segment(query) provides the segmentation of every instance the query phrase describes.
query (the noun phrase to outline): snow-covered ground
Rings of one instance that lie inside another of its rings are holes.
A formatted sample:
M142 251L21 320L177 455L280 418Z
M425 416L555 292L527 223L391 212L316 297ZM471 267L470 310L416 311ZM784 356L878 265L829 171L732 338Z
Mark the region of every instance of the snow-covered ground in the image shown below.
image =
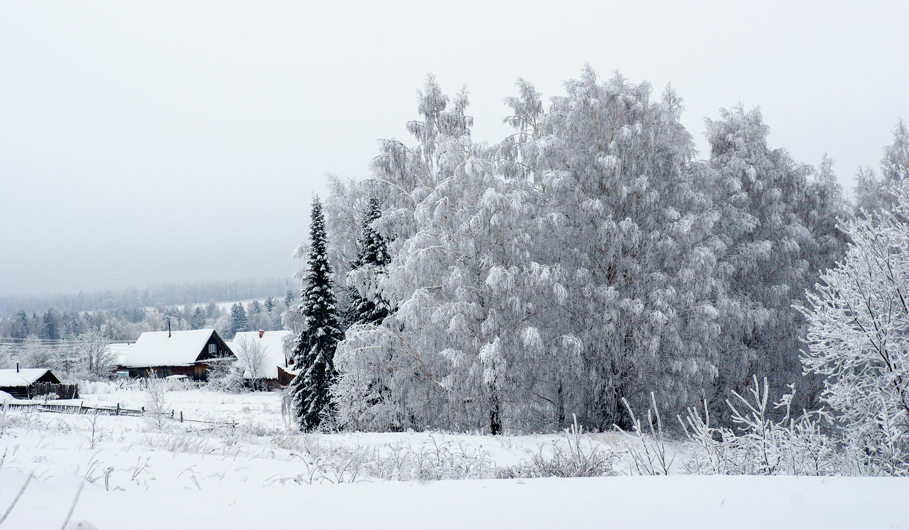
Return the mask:
M134 528L619 528L909 528L909 480L888 478L705 476L634 477L620 438L613 434L584 435L582 448L617 454L612 465L618 476L586 478L537 478L495 479L496 470L526 464L567 440L562 436L491 436L415 433L296 435L284 430L278 393L223 394L199 390L171 390L165 395L176 417L219 423L169 422L161 433L144 418L39 413L7 412L0 426L0 516L11 504L31 472L34 477L0 528L35 529L60 528L83 483L70 521L87 521L100 530ZM109 384L84 387L83 404L139 408L147 398L141 389L117 389ZM463 480L429 480L433 477L491 477Z

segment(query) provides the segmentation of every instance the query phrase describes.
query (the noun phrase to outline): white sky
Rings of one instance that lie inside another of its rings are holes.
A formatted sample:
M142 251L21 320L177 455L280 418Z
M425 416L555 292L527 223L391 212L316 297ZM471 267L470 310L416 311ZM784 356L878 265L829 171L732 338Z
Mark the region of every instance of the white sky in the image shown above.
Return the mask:
M719 107L761 107L773 147L785 147L800 161L816 164L826 150L834 159L840 182L849 190L857 166L877 166L897 119L909 119L909 2L606 2L465 1L455 2L226 2L0 2L0 295L68 293L169 282L289 276L300 264L289 257L308 231L308 209L313 193L324 193L325 173L365 178L379 138L409 139L403 124L416 116L416 91L432 71L450 95L466 84L471 92L475 139L496 142L506 134L504 97L513 95L516 77L528 78L545 97L561 94L564 80L578 76L586 61L607 78L616 69L633 82L650 81L657 96L670 81L687 104L684 122L706 157L703 117L717 118Z

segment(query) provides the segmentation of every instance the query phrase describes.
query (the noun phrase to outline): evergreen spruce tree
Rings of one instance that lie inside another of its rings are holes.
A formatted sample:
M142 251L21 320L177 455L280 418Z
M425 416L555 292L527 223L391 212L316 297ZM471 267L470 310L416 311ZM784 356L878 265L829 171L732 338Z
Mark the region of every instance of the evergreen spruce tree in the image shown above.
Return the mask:
M355 289L351 296L351 314L350 323L355 324L379 324L389 315L389 308L388 304L377 291L377 275L384 271L390 260L385 239L373 228L372 223L381 217L381 211L378 199L371 198L364 213L360 244L360 251L353 268L364 273L361 277L361 283L365 284L366 295Z
M56 309L50 308L52 309L47 310L43 316L43 326L41 336L42 338L50 340L59 340L61 337L60 333L61 323L60 316Z
M236 303L231 307L232 329L234 333L243 332L248 331L248 322L246 310L240 303Z
M200 306L197 306L193 312L191 319L191 328L195 330L202 329L205 325L205 316Z
M334 355L337 344L343 337L338 326L335 303L330 277L331 272L326 253L326 236L324 219L320 202L315 198L312 207L308 269L304 283L300 309L305 323L293 353L294 365L299 372L291 383L289 391L294 412L303 431L311 431L319 427L324 413L328 412L330 405L330 388L335 378Z

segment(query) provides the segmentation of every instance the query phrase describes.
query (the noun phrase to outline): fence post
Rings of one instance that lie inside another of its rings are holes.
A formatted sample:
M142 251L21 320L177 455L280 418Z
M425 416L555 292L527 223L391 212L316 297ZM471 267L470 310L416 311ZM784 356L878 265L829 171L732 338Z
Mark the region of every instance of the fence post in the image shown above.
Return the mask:
M182 424L183 422L183 413L184 412L180 411L180 420L179 420Z
M119 416L120 414L120 405L118 402L116 405L116 415Z

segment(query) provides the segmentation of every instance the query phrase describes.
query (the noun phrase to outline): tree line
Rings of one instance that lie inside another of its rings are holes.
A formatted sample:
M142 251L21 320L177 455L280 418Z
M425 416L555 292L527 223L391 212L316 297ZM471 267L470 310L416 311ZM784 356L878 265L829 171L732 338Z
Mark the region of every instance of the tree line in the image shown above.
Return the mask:
M42 313L49 308L53 308L60 312L69 312L132 310L154 307L160 305L169 306L224 301L259 299L269 296L278 296L293 287L291 278L253 280L252 279L232 281L211 281L179 284L173 283L150 286L144 289L131 288L88 293L64 294L49 296L14 296L0 297L0 317L8 317L20 311L28 313Z

